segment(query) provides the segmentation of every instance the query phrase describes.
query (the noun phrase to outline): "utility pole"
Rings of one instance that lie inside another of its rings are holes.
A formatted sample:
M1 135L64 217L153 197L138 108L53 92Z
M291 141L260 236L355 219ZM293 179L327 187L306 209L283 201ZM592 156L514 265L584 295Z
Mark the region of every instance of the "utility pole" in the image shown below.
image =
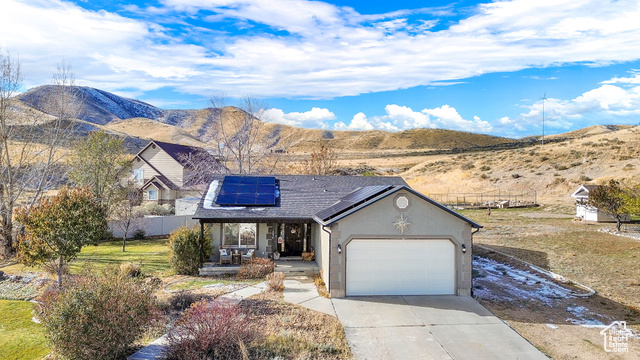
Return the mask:
M545 127L545 101L547 100L546 95L546 91L541 99L543 102L542 122L542 138L541 145L544 145L544 137L545 131L544 133Z

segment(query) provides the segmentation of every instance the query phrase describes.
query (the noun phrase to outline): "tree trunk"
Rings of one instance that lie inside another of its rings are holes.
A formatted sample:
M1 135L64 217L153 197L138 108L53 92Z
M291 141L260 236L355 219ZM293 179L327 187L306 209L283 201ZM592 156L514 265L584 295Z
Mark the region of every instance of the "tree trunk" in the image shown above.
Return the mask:
M11 259L15 255L13 243L13 225L11 219L6 217L7 216L2 216L0 227L0 244L1 248L0 251L0 255L5 259Z
M616 227L618 232L620 231L621 227L621 220L619 216L617 217L616 218Z
M123 237L122 248L122 252L125 252L126 239L126 235L124 236Z
M61 288L62 286L62 282L63 266L64 264L62 256L59 257L59 262L57 271L57 275L58 287Z

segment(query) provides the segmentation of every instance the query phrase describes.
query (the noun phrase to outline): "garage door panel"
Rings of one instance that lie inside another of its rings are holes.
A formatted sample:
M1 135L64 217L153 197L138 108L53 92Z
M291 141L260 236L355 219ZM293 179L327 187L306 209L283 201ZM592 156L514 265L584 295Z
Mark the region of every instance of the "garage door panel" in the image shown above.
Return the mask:
M448 240L434 239L436 240L353 240L349 243L347 253L347 295L417 295L440 294L453 294L455 281L455 261L454 252L455 246Z

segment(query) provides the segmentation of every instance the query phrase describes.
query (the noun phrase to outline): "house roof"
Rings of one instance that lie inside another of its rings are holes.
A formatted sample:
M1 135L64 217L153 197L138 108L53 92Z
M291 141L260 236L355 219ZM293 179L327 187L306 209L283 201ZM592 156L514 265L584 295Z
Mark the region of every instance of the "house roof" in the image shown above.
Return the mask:
M354 190L363 186L386 185L406 185L405 181L400 177L331 176L289 175L280 175L276 176L280 194L277 206L254 207L242 207L220 206L214 203L225 175L218 175L213 178L208 191L203 197L194 216L197 219L207 219L221 221L236 221L260 219L271 219L279 221L292 221L301 220L312 221L316 213L329 207ZM213 190L214 194L208 195ZM207 196L210 196L207 202Z
M444 211L449 213L468 223L473 227L478 229L484 227L456 212L420 193L406 185L400 186L392 186L386 189L383 189L377 193L352 205L347 209L335 211L331 211L332 207L317 213L315 217L316 221L324 225L328 225L352 214L382 199L402 190L409 192L437 207ZM340 200L342 201L350 195Z
M150 184L153 184L156 188L161 189L173 190L177 190L181 189L163 175L155 175L144 184L141 188L141 190L145 190Z
M147 144L144 148L138 152L137 157L143 152L150 146L154 144L160 148L180 164L183 166L188 166L185 156L189 156L191 154L202 152L207 153L205 149L199 147L189 146L177 144L162 142L154 140ZM212 155L212 161L216 160Z
M251 207L218 206L215 202L225 175L220 175L212 179L209 190L201 200L193 218L217 222L269 220L274 221L314 221L324 224L329 224L400 190L406 190L467 222L477 229L482 227L474 222L415 191L400 177L331 176L289 175L275 176L279 187L280 194L277 206Z
M571 196L575 198L588 198L589 196L589 192L599 187L599 185L581 185L577 190L573 192Z

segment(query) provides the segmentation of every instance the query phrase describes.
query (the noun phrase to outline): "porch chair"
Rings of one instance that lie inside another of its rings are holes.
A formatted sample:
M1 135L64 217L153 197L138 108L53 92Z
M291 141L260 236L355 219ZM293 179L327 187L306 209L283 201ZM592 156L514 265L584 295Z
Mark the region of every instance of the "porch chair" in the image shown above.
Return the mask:
M241 255L241 262L248 261L252 260L254 256L255 250L256 249L248 249L245 253Z
M232 264L232 256L229 250L227 249L219 249L220 255L220 265L224 263L225 262L229 262L227 263Z

